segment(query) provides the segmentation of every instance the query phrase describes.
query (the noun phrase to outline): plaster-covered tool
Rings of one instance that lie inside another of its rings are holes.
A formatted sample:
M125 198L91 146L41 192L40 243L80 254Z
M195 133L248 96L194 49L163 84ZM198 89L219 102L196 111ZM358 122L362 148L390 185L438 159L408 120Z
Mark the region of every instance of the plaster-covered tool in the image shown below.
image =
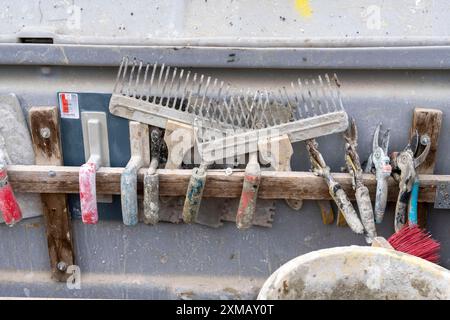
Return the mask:
M171 120L192 126L195 118L205 121L215 120L226 127L221 129L231 128L231 122L238 119L226 107L216 108L216 104L220 102L223 98L229 96L230 86L215 78L180 68L156 64L146 64L135 59L130 60L126 57L121 62L112 96L109 105L110 112L115 115L161 128L166 128L167 121Z
M257 116L252 120L258 122L258 128L251 131L251 122L247 122L246 110L237 114L238 120L237 124L242 128L249 128L240 133L227 135L222 138L216 138L212 140L204 140L202 149L206 160L215 162L214 150L224 149L228 156L236 156L257 151L258 141L267 140L287 134L292 144L296 142L345 131L348 126L348 116L344 109L337 85L332 84L330 77L325 75L325 82L320 75L317 80L299 80L293 85L292 92L288 92L287 87L277 92L259 91L262 102L257 104L254 112ZM230 112L234 112L233 108L229 108ZM227 124L235 124L227 120ZM333 79L338 79L334 74Z
M103 112L82 112L81 114L84 148L86 163L81 166L79 174L80 198L80 204L83 224L96 224L98 221L97 196L96 191L96 173L99 168L103 166L109 166L109 149L107 129L106 114Z
M191 223L195 222L197 216L199 211L203 194L204 189L206 184L206 174L208 167L214 162L210 161L207 161L201 156L201 162L199 167L195 167L192 172L190 180L188 186L182 213L184 223ZM194 135L198 145L201 144L197 141L202 141L205 130L200 124L200 120L194 118ZM202 155L201 151L200 155Z
M355 191L355 195L361 220L365 230L366 238L367 243L371 243L373 238L377 236L376 231L372 206L368 188L364 185L362 177L363 172L357 151L357 147L358 133L355 119L352 118L348 130L344 133L346 157L345 158L348 172L352 175L352 186Z
M337 85L332 84L332 80L337 80L335 76L331 79L326 75L310 82L298 80L293 88L303 96L321 100L314 107L302 102L296 95L297 103L287 95L259 92L269 102L260 104L256 111L261 127L252 131L247 109L234 110L229 103L234 94L230 92L231 88L222 81L175 67L144 64L140 61L124 58L120 66L113 94L110 100L109 109L112 114L162 128L166 127L167 121L171 120L191 125L196 117L206 125L222 132L229 130L243 129L239 135L229 134L214 141L203 139L204 160L209 162L218 160L222 155L210 157L214 150L225 148L226 152L231 152L230 156L241 155L257 151L257 143L260 137L275 137L288 133L291 143L347 130L348 118L344 110ZM275 103L278 107L272 108Z
M256 209L256 204L261 178L261 170L260 166L258 162L258 157L256 152L249 154L249 160L247 165L245 171L243 186L239 205L236 217L236 224L239 229L244 229L249 228L252 224L253 219L255 215Z
M151 159L149 167L144 177L144 223L149 224L156 224L159 220L159 176L157 172L157 168L159 164L160 153L162 140L161 134L161 129L155 127L151 129L150 136L150 148Z
M261 169L258 160L258 152L251 152L248 161L245 171L243 186L238 209L236 216L236 224L239 229L245 229L251 227L256 211L256 204L261 178ZM248 99L243 99L245 104L244 107L246 110L245 114L250 117L249 124L254 130L259 125L255 119L257 115L254 110L256 101L256 95L250 104ZM242 101L240 98L238 101Z
M329 192L331 196L344 216L346 221L349 226L355 233L360 234L364 233L364 228L355 211L349 199L340 185L330 174L330 168L326 164L321 154L318 149L318 143L313 139L305 140L311 163L313 167L313 171L315 174L324 178L329 188Z
M130 136L130 141L131 157L124 170L121 176L121 200L123 223L130 226L138 224L138 212L137 189L137 173L140 168L149 165L150 161L149 136L148 125L139 123L131 120L129 124Z
M414 184L418 182L417 174L415 169L422 163L423 163L427 156L431 146L431 142L428 135L423 135L420 139L420 143L426 147L420 155L416 154L418 149L419 141L419 134L417 132L412 136L410 141L403 151L391 153L391 161L393 165L393 177L399 184L399 193L396 205L394 225L396 233L403 228L407 221L407 208L413 188ZM417 220L417 215L414 219Z
M375 223L381 223L383 219L385 210L386 209L388 190L388 178L390 177L392 170L390 163L390 159L388 155L388 152L390 133L388 128L382 136L380 145L379 142L379 135L382 124L380 123L376 128L374 133L372 147L372 152L369 156L365 170L366 173L372 172L374 168L377 182L375 206Z
M11 225L20 220L20 215L23 219L42 215L42 205L40 195L29 193L21 193L13 192L10 185L7 181L7 165L14 164L27 165L31 165L35 164L35 156L30 133L18 98L14 93L0 95L0 165L3 169L0 169L0 206L4 207L0 209L0 223L5 223Z
M0 134L0 213L4 221L7 225L12 226L18 222L22 219L22 213L15 196L11 186L8 181L8 177L6 168L6 164L9 162L5 150L3 137Z

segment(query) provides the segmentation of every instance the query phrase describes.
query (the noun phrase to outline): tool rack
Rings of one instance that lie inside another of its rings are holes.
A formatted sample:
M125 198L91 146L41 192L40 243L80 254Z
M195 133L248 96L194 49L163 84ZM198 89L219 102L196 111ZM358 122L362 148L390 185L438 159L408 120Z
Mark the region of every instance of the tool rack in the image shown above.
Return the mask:
M36 156L36 165L11 165L7 167L10 184L16 192L33 193L41 193L47 230L47 238L53 277L60 281L66 281L69 276L66 268L75 263L71 230L71 221L66 195L79 193L80 167L62 166L58 111L56 107L33 107L29 113L33 144ZM258 196L262 199L323 200L332 200L327 186L323 179L310 172L262 171L261 184ZM212 170L208 172L204 196L214 198L237 198L241 196L244 173L242 169L234 169L231 174L225 170ZM428 133L432 141L432 152L425 165L432 168L436 152L442 118L442 113L438 110L418 108L414 111L412 131L417 130ZM450 175L420 174L420 182L419 203L435 203L437 198L441 199L437 206L444 207L449 205L446 187L450 182ZM187 169L158 169L160 197L177 197L185 195L191 172ZM114 195L121 194L121 177L125 168L101 167L96 173L96 193L103 195ZM352 188L352 177L347 173L333 173L333 177L338 181L349 196L351 200L355 200ZM365 174L363 178L373 201L376 187L376 180L374 174ZM390 177L388 201L395 201L399 192L397 183ZM137 192L142 195L143 177L147 168L140 168L137 174ZM419 220L423 226L426 220L426 208L422 206L419 210ZM324 219L324 223L332 223L333 221Z
M138 1L114 6L76 1L77 5L54 6L54 2L44 1L31 5L26 0L5 1L9 9L7 16L0 21L0 90L2 94L16 92L27 115L32 109L45 115L38 122L29 121L36 155L36 165L10 165L7 169L10 182L15 192L41 194L45 218L27 219L12 228L0 225L0 285L8 295L23 296L182 298L254 298L262 282L280 265L297 255L321 248L353 244L365 245L363 237L352 234L345 226L343 216L330 210L328 189L323 179L310 172L303 142L293 146L292 171L262 171L258 202L276 199L319 200L320 210L315 202L305 201L300 212L292 210L281 201L276 201L276 215L269 214L243 233L230 222L218 228L180 224L178 218L152 226L140 222L135 226L126 226L119 220L101 220L95 227L81 224L77 210L70 212L73 197L78 197L81 159L64 166L64 159L83 150L75 147L63 151L65 141L52 138L74 129L59 120L56 93L62 90L69 92L111 93L118 63L123 56L136 56L148 62L156 61L187 68L204 69L238 84L250 84L275 86L288 79L313 77L321 71L335 71L343 82L344 100L360 126L360 140L358 148L363 160L367 155L374 126L380 121L392 130L393 150L403 147L410 134L410 128L417 128L421 133L431 131L433 145L427 161L419 168L421 184L419 200L424 206L419 212L419 223L424 224L428 214L430 231L443 243L443 266L449 267L448 210L434 210L429 203L445 209L449 205L450 181L448 124L449 31L444 3L398 1L387 4L380 0L360 7L347 0L349 9L343 12L341 2L311 1L312 16L306 17L286 3L234 2L193 1L189 2L167 1L152 5ZM244 171L235 168L229 176L222 170L208 170L205 199L237 199L241 194ZM352 199L351 176L338 170L343 161L343 143L340 134L320 141L321 149L337 180ZM120 182L126 162L117 165L113 154L110 166L101 166L96 174L97 195L117 197L121 193ZM158 169L161 197L184 197L191 170ZM63 282L55 292L55 283L49 280L49 265L55 280L66 281L72 264L80 265L83 279L82 290L67 290ZM367 29L373 6L381 8L383 23L379 29ZM379 231L386 237L392 233L391 206ZM364 180L373 198L376 181L373 175L365 174ZM389 201L395 201L398 193L397 183L389 179ZM141 197L145 167L138 171L137 193ZM79 30L73 23L78 14L83 20ZM26 17L19 9L24 6L31 6ZM442 110L442 118L425 110ZM126 131L121 127L116 133L126 138ZM117 212L106 212L117 219ZM148 30L160 30L150 34Z

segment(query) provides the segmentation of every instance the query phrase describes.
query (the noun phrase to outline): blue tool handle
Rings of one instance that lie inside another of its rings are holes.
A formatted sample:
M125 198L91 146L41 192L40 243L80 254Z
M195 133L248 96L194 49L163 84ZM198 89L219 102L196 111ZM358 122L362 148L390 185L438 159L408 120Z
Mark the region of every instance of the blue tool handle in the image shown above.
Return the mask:
M192 173L188 187L187 192L184 203L182 216L185 223L191 223L195 222L199 211L202 198L203 192L206 182L206 172L205 168L199 167L201 168L194 168Z
M417 225L418 223L418 215L417 210L419 187L420 183L418 179L416 179L413 185L409 204L409 211L408 215L409 225Z

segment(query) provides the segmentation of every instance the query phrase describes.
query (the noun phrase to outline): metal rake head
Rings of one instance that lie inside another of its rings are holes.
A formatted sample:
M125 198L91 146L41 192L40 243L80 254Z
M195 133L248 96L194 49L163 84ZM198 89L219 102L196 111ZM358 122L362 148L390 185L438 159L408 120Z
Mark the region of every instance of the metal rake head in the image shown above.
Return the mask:
M331 78L326 73L323 77L320 75L315 79L306 79L302 81L299 77L296 82L291 82L291 94L284 88L280 90L280 94L285 96L289 106L292 110L293 121L301 119L328 113L340 111L344 109L340 93L340 83L335 73Z
M242 122L240 127L245 129L220 139L211 139L207 136L202 137L203 149L206 158L212 159L215 157L207 153L212 153L214 149L225 148L230 151L226 154L235 155L257 151L257 144L262 141L287 134L292 142L301 141L344 131L348 128L348 116L344 109L339 89L340 84L335 74L330 78L327 74L323 77L319 75L317 79L299 81L292 83L290 88L283 87L275 91L264 90L258 91L252 96L248 94L236 100L234 96L229 100L227 109L234 113L239 114Z
M243 116L230 109L231 99L242 100L242 96L232 96L230 84L215 78L180 68L168 66L164 64L145 64L141 61L124 57L120 65L115 84L113 94L132 98L156 106L161 110L168 109L176 111L177 120L184 122L192 123L192 116L218 123L231 127L241 127ZM186 119L183 114L191 116Z

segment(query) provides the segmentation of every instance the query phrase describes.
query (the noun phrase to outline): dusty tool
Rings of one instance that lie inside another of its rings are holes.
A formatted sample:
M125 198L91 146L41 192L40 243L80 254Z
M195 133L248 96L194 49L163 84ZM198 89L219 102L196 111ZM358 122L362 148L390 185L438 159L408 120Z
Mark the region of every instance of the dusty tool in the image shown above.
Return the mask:
M292 92L290 95L285 87L282 91L287 99L288 105L295 110L296 109L300 116L303 114L307 114L316 110L328 110L339 109L339 106L343 111L343 105L339 89L340 83L335 73L331 78L327 74L324 76L325 82L320 75L317 79L307 80L303 81L299 79L295 82L291 82L290 90L291 88ZM333 210L329 201L328 200L316 201L322 213L322 219L324 224L331 224L334 220ZM339 226L345 226L346 224L339 210L337 222Z
M381 126L381 122L376 128L374 133L372 147L372 152L369 156L365 170L368 173L375 169L375 173L377 181L375 208L375 223L381 223L383 219L385 210L386 209L388 190L388 178L390 177L392 170L388 153L389 140L390 134L389 129L384 133L381 139L381 144L379 144L379 137Z
M305 141L311 163L313 167L313 171L315 174L324 178L329 188L329 193L337 205L339 210L342 212L349 226L355 233L360 234L364 233L364 228L353 207L347 196L339 183L334 180L330 173L330 168L326 164L321 154L318 149L318 143L313 139L309 139Z
M159 176L157 172L157 168L159 164L160 153L161 147L161 131L158 127L153 127L150 133L150 144L151 161L148 169L144 177L144 223L149 224L154 224L158 223L159 219Z
M225 107L216 108L217 104L225 97L229 96L230 86L214 78L175 67L155 64L145 64L141 61L125 59L121 62L112 96L110 100L109 109L112 114L161 128L165 128L168 120L184 123L192 126L195 118L205 121L214 120L216 124L220 123L225 129L230 128L232 123L238 120L232 112Z
M251 153L249 156L249 160L247 165L245 171L243 186L238 211L236 217L236 224L239 229L243 229L248 228L252 225L253 218L255 214L258 191L261 179L261 170L260 166L258 162L257 153Z
M286 96L265 92L258 93L264 102L259 104L254 113L244 106L253 95L242 97L230 94L230 87L215 79L180 69L155 65L146 65L136 60L130 61L125 57L120 66L116 83L109 107L112 114L163 128L171 121L191 125L197 119L214 134L203 135L201 139L202 161L209 164L216 161L258 151L258 141L262 138L274 138L287 134L292 142L344 131L348 124L347 115L344 111L337 86L333 86L330 79L326 74L324 82L320 76L316 83L313 79L311 84L306 80L303 84L300 80L292 87L301 93L303 99L317 100L316 105L307 105L296 97L297 105L290 100L285 89ZM198 182L205 180L204 173L207 166L203 164L193 172L193 179ZM188 195L196 199L193 204L197 202L199 193L190 188ZM251 131L254 121L258 122L259 128ZM232 100L244 101L244 103L236 103ZM333 77L335 84L337 78ZM256 193L252 193L253 199Z
M205 123L209 123L209 127L213 127L219 132L225 132L241 125L240 115L230 110L222 101L230 98L230 86L223 81L176 67L154 64L144 64L136 59L130 60L125 57L121 62L112 96L109 105L110 112L115 115L167 130L164 139L167 145L168 151L167 167L174 168L180 165L185 155L194 145L194 139L192 127L195 117ZM178 143L179 138L183 138L183 144ZM182 137L178 136L182 131Z
M194 118L200 119L206 125L220 131L240 129L250 129L252 124L248 122L248 110L242 109L238 112L222 101L231 99L230 86L221 81L182 69L148 64L124 58L119 68L115 87L110 102L109 109L112 114L163 128L166 126L168 119L192 125ZM269 99L268 105L278 104L279 108L267 107L262 103L257 112L261 127L257 130L247 130L238 135L228 135L215 141L204 141L203 149L205 161L216 161L216 157L208 158L208 154L225 146L226 150L239 155L257 151L257 137L279 136L287 133L293 142L344 131L348 124L347 115L344 111L337 86L333 86L330 79L326 74L324 82L321 77L311 83L298 81L294 89L315 99L323 100L323 104L319 103L315 109L307 105L293 105L283 97L271 93L263 99Z
M206 174L208 167L213 163L210 161L205 161L203 157L202 157L200 166L193 169L191 177L188 186L184 204L183 209L183 221L186 223L190 223L195 222L197 216L200 208L202 197L206 182ZM194 119L194 134L196 141L201 141L205 131L198 119ZM198 144L201 149L201 143L197 142L197 146ZM200 152L201 156L203 154Z
M431 234L422 229L418 225L414 224L412 225L406 225L399 231L393 234L387 241L381 237L377 237L376 242L379 242L382 247L395 249L395 250L410 254L434 263L439 263L440 255L440 243L432 238Z
M355 120L352 117L348 130L344 133L345 145L345 152L346 150L345 158L348 172L352 175L352 186L355 191L355 195L360 215L361 220L365 230L367 243L371 243L373 238L377 236L376 231L372 206L368 188L363 183L362 176L363 172L357 151L358 132Z
M325 82L320 75L317 80L305 81L298 80L297 84L293 85L293 94L289 93L286 88L277 92L259 91L263 102L256 105L255 113L257 117L253 120L258 122L259 126L256 130L245 130L241 133L229 135L218 139L203 142L204 158L212 162L218 159L212 155L214 150L224 149L228 156L238 155L257 151L258 140L269 139L287 134L292 144L296 142L345 131L348 126L348 116L344 109L337 85L332 85L330 78L325 74ZM246 123L246 112L237 113L237 124L242 128L249 128L250 123ZM229 108L233 114L234 109ZM332 79L338 79L334 75Z
M258 152L253 152L249 154L248 164L246 166L242 192L236 218L236 224L239 229L245 229L250 227L254 218L256 210L256 204L261 177L261 169L258 160ZM256 119L257 115L255 112L255 104L261 102L255 99L260 95L255 95L254 99L249 104L247 99L237 99L238 103L244 102L246 104L240 108L245 108L247 116L252 118L248 122L253 130L259 125Z
M410 141L403 151L399 152L393 152L391 156L391 161L393 165L393 169L392 174L394 178L399 184L399 193L396 205L394 226L397 233L406 224L407 216L407 208L412 190L415 183L419 181L415 170L425 159L430 149L431 144L428 135L423 135L420 139L420 143L426 147L420 155L416 155L419 143L419 135L416 131Z
M7 225L12 226L18 222L22 219L22 213L11 186L8 181L8 177L6 167L7 163L11 163L8 155L6 152L5 142L3 137L0 133L0 212L2 216L3 220Z
M96 224L98 221L97 194L96 193L96 173L100 167L105 166L109 167L109 149L106 116L105 112L82 112L81 114L83 135L86 163L81 166L79 173L80 204L83 224Z
M140 168L149 165L150 161L149 136L148 125L139 123L131 120L129 124L130 136L130 145L131 157L124 170L121 176L121 202L123 222L124 224L130 226L138 224L138 211L137 188L137 173Z
M33 145L29 129L18 97L13 93L7 94L0 94L0 155L0 163L8 165L35 165L35 154L33 149ZM22 219L34 217L42 215L42 202L39 194L18 192L14 191L14 199L21 211ZM1 195L11 199L12 194L8 190L11 186L9 183L5 184L5 172L3 172L1 180L3 180L4 189L5 193ZM9 215L5 210L7 216L6 219L11 216L16 217L13 220L17 221L18 215L16 204L14 204ZM0 224L5 222L0 212ZM39 132L40 136L48 132ZM7 169L6 166L3 170Z

